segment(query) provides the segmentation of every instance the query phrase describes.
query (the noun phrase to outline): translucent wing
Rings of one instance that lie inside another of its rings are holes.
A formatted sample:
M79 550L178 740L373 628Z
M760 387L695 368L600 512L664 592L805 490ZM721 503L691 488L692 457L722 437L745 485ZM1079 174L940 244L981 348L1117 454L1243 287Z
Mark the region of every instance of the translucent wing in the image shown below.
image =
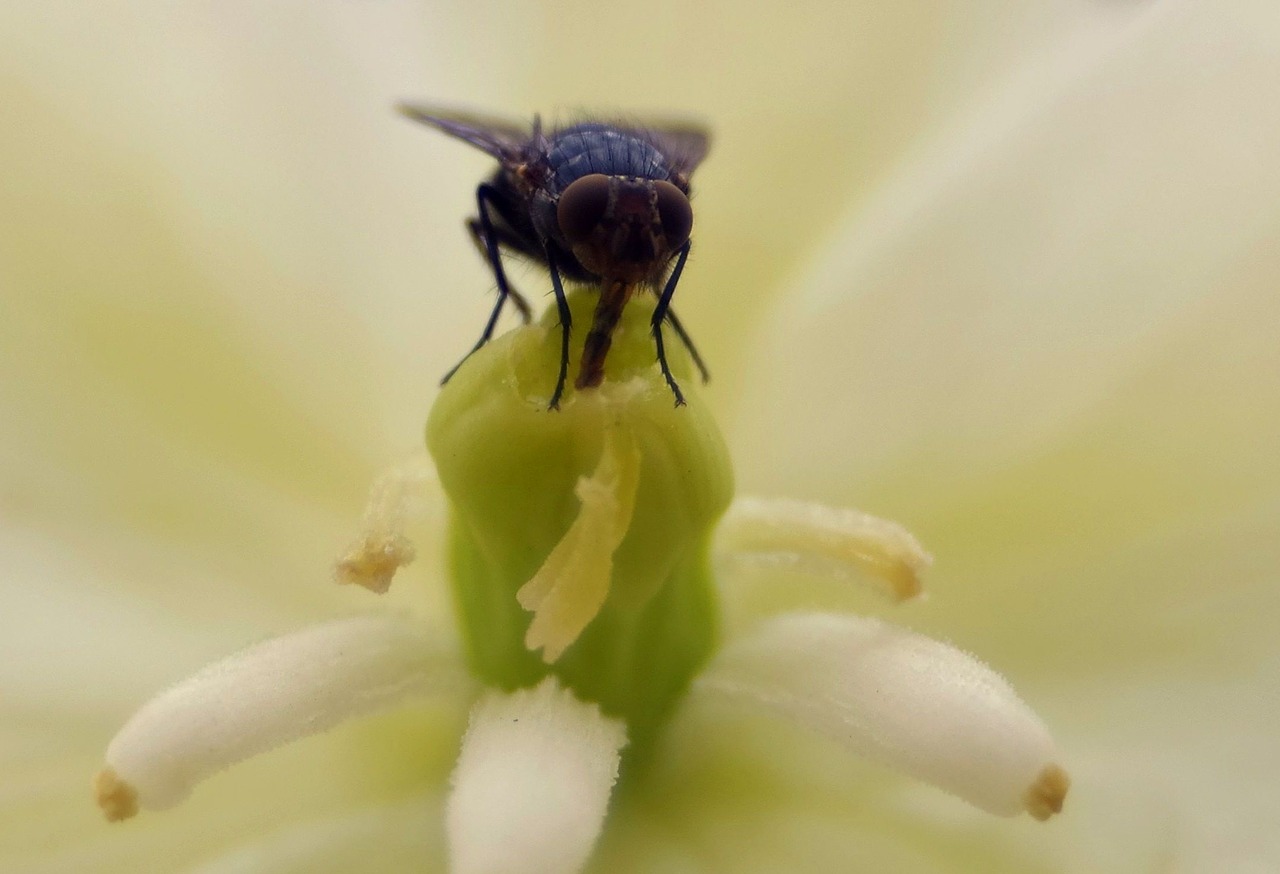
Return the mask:
M687 176L705 159L710 147L710 133L702 126L686 122L662 123L646 123L639 131L671 161L673 169Z
M406 117L435 128L447 134L467 142L501 161L519 161L535 134L528 125L480 115L474 113L418 104L401 103L396 108Z

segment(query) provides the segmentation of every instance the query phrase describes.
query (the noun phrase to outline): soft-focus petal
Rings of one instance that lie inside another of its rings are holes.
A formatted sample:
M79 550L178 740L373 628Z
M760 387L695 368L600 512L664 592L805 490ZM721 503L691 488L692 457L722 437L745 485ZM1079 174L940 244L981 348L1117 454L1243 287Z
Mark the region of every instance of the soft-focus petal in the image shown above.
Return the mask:
M452 874L573 874L585 863L601 830L626 737L623 723L602 716L595 705L582 703L550 677L537 687L507 695L493 693L475 706L453 779L453 791L449 800L446 821Z
M139 807L164 809L184 799L196 783L235 763L300 738L332 728L344 720L384 708L414 694L465 688L468 684L461 666L422 626L399 619L366 617L336 621L261 643L213 665L156 697L135 714L108 745L105 767L94 783L100 805L111 820L132 816Z
M971 656L942 643L869 619L818 614L798 614L771 620L753 634L729 646L696 684L700 693L726 696L746 704L766 707L840 741L854 751L939 786L991 812L1010 816L1025 809L1041 820L1058 811L1069 785L1046 727L998 674Z
M1269 2L1157 3L1125 31L1063 42L1056 52L1023 69L886 181L876 202L849 215L826 256L802 277L766 324L751 384L763 397L742 420L743 456L778 460L752 469L756 481L842 496L850 479L832 479L831 469L863 477L884 471L913 484L951 457L958 461L945 480L928 482L940 495L1058 434L1157 354L1219 320L1248 313L1259 331L1274 337L1275 298L1249 286L1251 278L1277 275L1260 247L1276 233L1280 178L1270 158L1280 151L1280 118L1268 109L1280 98L1280 25ZM1265 462L1241 428L1187 421L1250 448L1249 461ZM1220 386L1232 398L1245 389L1274 393L1277 380L1251 380L1249 370L1239 370L1240 384ZM1146 431L1153 438L1178 440L1162 421ZM1207 350L1220 360L1230 352L1218 337Z
M752 382L762 390L761 415L743 416L735 447L761 462L743 472L751 486L851 502L903 519L941 558L929 581L933 601L912 622L965 642L1016 673L1020 690L1036 697L1063 748L1097 760L1098 786L1078 793L1081 808L1110 797L1115 810L1094 809L1091 821L1116 823L1137 805L1169 814L1129 831L1192 869L1227 846L1273 866L1279 855L1265 822L1280 817L1280 796L1266 790L1266 770L1242 764L1270 760L1265 727L1280 718L1280 699L1258 666L1275 664L1280 488L1280 379L1280 247L1277 91L1280 75L1280 22L1271 3L1145 3L1140 20L1117 40L1073 44L989 99L930 148L907 158L873 204L848 219L823 262L794 284L788 307L771 319ZM1083 870L1126 870L1100 864L1104 847ZM1237 743L1220 743L1226 725Z
M431 698L377 715L355 720L245 762L203 783L188 801L169 811L145 814L122 824L108 824L92 801L87 779L101 763L102 747L117 725L78 720L63 713L27 712L5 705L0 713L0 769L4 779L0 798L0 870L8 874L63 874L88 870L99 874L182 871L267 843L317 820L344 818L356 810L383 806L396 799L422 798L440 790L454 762L457 739L465 726L466 710L459 701ZM442 834L442 820L435 823L436 835Z
M358 871L431 873L444 870L444 845L441 821L443 805L433 798L358 810L341 816L311 820L279 830L190 869L189 874L351 874Z

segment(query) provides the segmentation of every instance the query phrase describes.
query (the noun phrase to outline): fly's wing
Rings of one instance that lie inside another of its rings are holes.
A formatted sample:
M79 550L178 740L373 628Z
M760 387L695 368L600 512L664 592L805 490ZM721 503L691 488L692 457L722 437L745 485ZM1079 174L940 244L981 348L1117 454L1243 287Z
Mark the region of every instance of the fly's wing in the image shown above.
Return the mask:
M669 160L674 171L686 176L691 174L707 155L710 145L710 133L703 127L693 123L683 122L663 123L645 123L640 132Z
M529 126L467 112L419 104L400 103L397 107L400 113L413 120L425 124L466 142L504 162L515 162L521 160L534 135Z

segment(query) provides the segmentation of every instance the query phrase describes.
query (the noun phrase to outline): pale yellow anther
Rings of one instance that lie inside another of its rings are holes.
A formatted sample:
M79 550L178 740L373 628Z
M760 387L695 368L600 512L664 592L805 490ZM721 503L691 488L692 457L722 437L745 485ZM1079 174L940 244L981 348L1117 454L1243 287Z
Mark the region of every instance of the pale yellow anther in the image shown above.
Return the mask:
M794 500L745 498L733 502L717 533L718 552L729 558L750 563L780 562L827 575L853 572L878 583L886 595L901 602L922 593L921 575L933 561L914 537L900 525L859 511Z
M358 543L344 556L335 563L334 573L336 582L361 586L379 594L387 592L396 570L414 560L416 550L406 537L393 535L380 537L372 536Z
M96 801L108 821L115 822L130 818L137 814L139 806L137 793L135 789L120 778L112 768L106 766L94 776L93 787Z
M1060 812L1070 786L1070 778L1064 769L1054 763L1045 767L1039 774L1036 780L1027 791L1024 801L1026 809L1036 820L1043 821Z
M420 454L389 470L377 479L373 487L363 516L360 535L344 555L335 562L334 573L337 583L358 585L380 594L387 591L397 570L413 561L416 553L413 545L404 532L410 517L423 510L425 504L440 501L439 486L429 459Z
M574 490L581 502L578 516L533 577L516 593L520 606L535 613L524 642L530 650L542 649L543 660L553 664L597 615L608 595L613 568L613 556L631 524L639 478L641 453L632 434L626 425L615 425L605 430L601 458L592 476L580 478Z

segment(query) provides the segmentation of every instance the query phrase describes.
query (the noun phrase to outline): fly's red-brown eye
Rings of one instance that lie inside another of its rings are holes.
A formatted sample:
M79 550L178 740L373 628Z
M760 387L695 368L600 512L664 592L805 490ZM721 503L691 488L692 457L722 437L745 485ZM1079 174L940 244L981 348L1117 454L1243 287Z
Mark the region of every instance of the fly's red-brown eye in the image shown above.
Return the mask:
M582 243L589 239L606 212L609 200L609 178L602 174L590 174L573 181L560 196L557 208L557 219L560 229L570 244Z
M660 180L655 182L657 208L669 250L676 250L687 241L692 229L693 218L691 206L687 197L679 188L667 181Z

